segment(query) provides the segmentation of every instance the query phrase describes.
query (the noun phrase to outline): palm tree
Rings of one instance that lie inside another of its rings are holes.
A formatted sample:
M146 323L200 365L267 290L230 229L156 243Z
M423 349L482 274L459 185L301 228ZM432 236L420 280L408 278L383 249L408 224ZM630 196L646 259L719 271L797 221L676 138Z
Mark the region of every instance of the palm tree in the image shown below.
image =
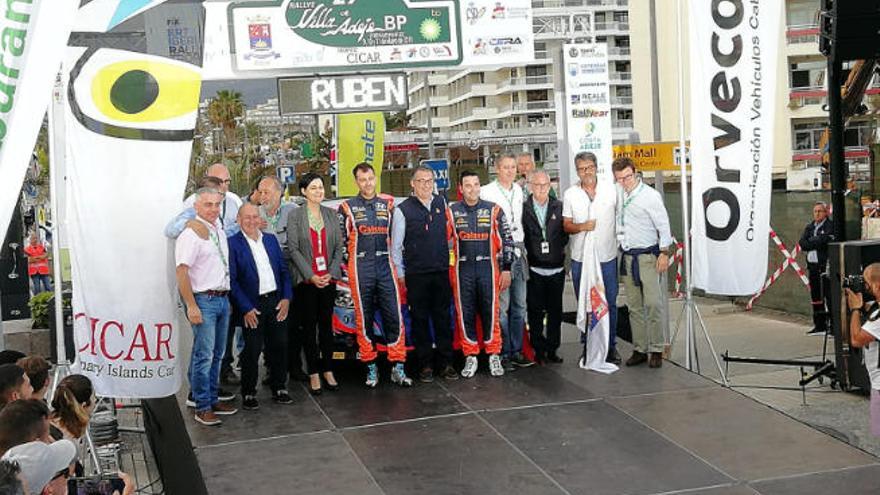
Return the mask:
M395 113L386 112L385 117L387 130L392 131L403 131L410 130L410 117L404 109Z
M224 149L228 149L228 145L235 139L236 118L241 118L244 113L244 106L241 93L230 90L219 90L213 100L209 103L208 110L208 117L211 122L222 129L225 138Z

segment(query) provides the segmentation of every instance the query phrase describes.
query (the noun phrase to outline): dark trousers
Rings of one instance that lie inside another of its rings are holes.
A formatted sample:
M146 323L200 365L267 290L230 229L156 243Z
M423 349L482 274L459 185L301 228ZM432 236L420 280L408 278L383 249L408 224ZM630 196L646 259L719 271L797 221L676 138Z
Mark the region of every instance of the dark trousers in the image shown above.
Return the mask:
M421 368L433 368L435 364L434 348L436 344L438 369L452 363L451 293L451 289L448 270L434 272L404 275L407 291L407 300L411 321L413 338ZM433 326L433 337L431 332Z
M287 338L288 330L286 321L278 322L276 306L280 302L276 291L267 295L259 297L256 308L259 313L257 329L243 327L244 348L241 354L241 389L242 395L256 395L256 388L258 377L258 364L260 353L264 352L269 368L269 378L272 391L282 390L286 388L287 352ZM268 343L264 351L264 341Z
M302 329L302 319L303 314L299 311L291 311L291 315L288 319L288 323L287 358L287 369L291 376L295 375L300 375L303 371L303 361L302 356L303 352ZM299 296L298 292L294 298L294 307Z
M564 271L547 277L531 270L527 284L527 309L530 341L538 358L557 351L560 345L561 320L562 316L562 300L565 277ZM546 335L544 322L545 316L547 320Z
M823 282L823 266L815 263L807 263L810 286L811 301L814 326L817 330L823 331L827 331L828 325L827 321L828 315L826 308L824 297Z
M332 359L334 344L332 325L332 319L336 295L336 284L332 283L321 289L310 283L301 283L296 286L296 311L300 320L300 327L298 339L302 344L305 354L308 373L313 374L332 371Z
M233 373L233 362L236 355L234 341L235 343L235 328L241 321L241 315L233 307L231 316L229 320L228 330L226 335L225 352L221 365L221 377L228 375Z

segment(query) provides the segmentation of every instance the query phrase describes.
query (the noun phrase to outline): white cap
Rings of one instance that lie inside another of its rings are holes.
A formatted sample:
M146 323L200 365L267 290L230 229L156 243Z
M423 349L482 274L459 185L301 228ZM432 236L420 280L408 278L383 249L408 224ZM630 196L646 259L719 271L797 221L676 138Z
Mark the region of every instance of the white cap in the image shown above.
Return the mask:
M17 462L21 470L21 476L25 479L30 490L35 493L39 493L53 478L56 474L70 465L76 457L77 451L76 446L69 440L64 439L49 444L39 441L30 442L13 447L6 452L1 459Z

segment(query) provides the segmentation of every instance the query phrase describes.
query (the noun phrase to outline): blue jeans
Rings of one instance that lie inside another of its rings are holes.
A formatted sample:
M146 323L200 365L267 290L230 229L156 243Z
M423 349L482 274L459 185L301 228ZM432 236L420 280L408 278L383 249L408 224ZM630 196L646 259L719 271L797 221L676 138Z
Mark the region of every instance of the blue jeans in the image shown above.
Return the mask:
M51 292L53 288L48 274L35 274L30 276L31 280L33 284L33 294L35 295L39 294L43 292Z
M619 285L617 265L617 258L604 262L600 262L603 282L605 286L606 298L609 310L610 339L609 346L609 351L616 348L616 339L617 309L616 302L619 290ZM579 285L581 276L582 262L571 260L571 273L576 299L579 294Z
M500 308L500 324L502 332L502 356L508 358L520 353L522 349L523 333L526 317L526 295L527 283L524 258L520 257L516 259L511 268L511 286L501 293L499 300Z
M219 380L221 364L224 354L230 315L230 308L228 298L196 294L195 301L202 314L203 323L196 325L192 325L193 333L193 345L188 376L194 401L198 412L210 410L218 401Z

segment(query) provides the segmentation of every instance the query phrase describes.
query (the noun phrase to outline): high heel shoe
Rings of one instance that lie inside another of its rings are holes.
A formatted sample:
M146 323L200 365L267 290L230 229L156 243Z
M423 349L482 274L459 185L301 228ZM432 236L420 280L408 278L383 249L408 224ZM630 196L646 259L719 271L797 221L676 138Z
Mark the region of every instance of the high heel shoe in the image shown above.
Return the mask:
M317 388L313 388L310 380L308 387L309 392L312 396L316 396L321 395L322 391L320 378L318 378L318 384ZM315 376L317 375L312 375Z
M335 392L339 390L339 384L337 383L330 384L326 377L322 376L322 378L327 390L331 392ZM335 378L334 376L334 380L335 382Z

